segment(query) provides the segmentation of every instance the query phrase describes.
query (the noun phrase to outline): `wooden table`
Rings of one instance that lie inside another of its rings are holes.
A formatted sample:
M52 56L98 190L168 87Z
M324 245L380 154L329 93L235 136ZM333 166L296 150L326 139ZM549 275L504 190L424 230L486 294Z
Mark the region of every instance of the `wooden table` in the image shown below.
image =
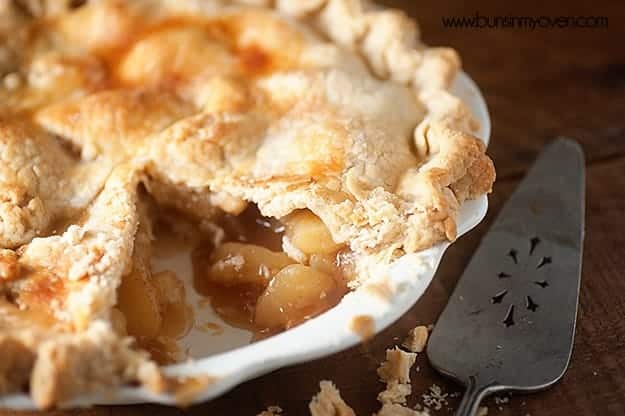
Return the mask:
M473 77L484 93L492 115L493 131L490 152L495 161L498 176L488 217L477 229L461 239L449 249L434 280L425 294L402 319L368 343L320 360L283 369L244 384L215 401L186 410L194 415L254 415L269 405L280 405L287 415L307 415L307 405L322 379L332 379L358 415L369 415L378 409L376 395L382 388L375 371L387 348L395 344L415 325L435 323L463 269L498 210L513 190L541 148L558 134L574 138L583 145L588 161L586 237L578 327L571 365L563 380L552 389L535 395L513 396L507 404L497 405L492 398L487 401L491 415L625 415L625 197L625 99L625 6L616 2L610 3L571 1L558 6L541 3L520 5L496 0L483 1L480 6L444 0L416 1L387 1L419 19L421 30L428 44L454 46L462 55L465 70ZM485 16L510 14L523 16L600 15L609 17L609 29L449 29L442 27L441 16L473 15L477 12ZM434 383L448 393L460 391L457 386L430 370L425 355L421 354L417 361L420 371L413 371L413 404L422 401L421 396ZM181 410L155 406L130 406L67 412L84 415L178 415ZM459 399L449 399L449 408L454 408ZM445 408L433 415L454 413Z

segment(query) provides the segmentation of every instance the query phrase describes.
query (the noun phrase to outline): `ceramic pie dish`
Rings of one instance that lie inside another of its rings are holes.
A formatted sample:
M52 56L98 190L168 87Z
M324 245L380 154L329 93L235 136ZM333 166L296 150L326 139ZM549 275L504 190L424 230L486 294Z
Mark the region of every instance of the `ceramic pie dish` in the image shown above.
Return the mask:
M17 408L144 402L187 404L212 398L244 380L280 367L329 354L377 333L404 313L423 294L448 243L478 223L486 212L486 195L494 180L494 168L484 149L490 127L485 104L471 80L459 71L458 55L448 48L429 48L418 41L416 27L403 13L345 0L295 2L121 1L83 2L8 2L2 8L0 116L0 349L0 405Z

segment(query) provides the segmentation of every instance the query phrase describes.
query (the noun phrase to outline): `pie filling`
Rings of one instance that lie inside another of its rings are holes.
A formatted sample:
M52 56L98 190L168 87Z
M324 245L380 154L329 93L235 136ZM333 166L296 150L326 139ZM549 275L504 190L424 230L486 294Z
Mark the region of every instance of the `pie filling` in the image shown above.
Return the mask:
M199 292L209 297L213 308L227 323L254 331L258 337L289 328L317 315L335 305L347 291L347 284L350 279L349 252L345 247L334 242L328 230L318 217L307 210L298 211L279 221L262 217L256 208L251 206L239 217L226 215L220 223L225 231L224 243L215 248L211 243L198 246L193 252L193 261L196 287ZM302 254L297 261L288 256L282 249L282 244L290 244L291 248Z
M253 332L253 339L260 339L297 325L333 307L348 291L348 284L353 278L353 268L348 247L335 243L322 221L308 210L299 210L280 220L262 216L254 204L250 204L240 215L224 214L208 228L169 210L164 210L162 215L157 214L154 230L154 255L159 256L158 250L179 250L183 247L192 247L190 254L193 268L193 290L207 299L213 309L226 324ZM152 272L149 264L135 262L132 272L123 276L112 318L115 328L120 334L133 336L140 347L150 353L152 359L161 364L168 364L186 358L175 341L185 336L200 318L186 300L184 284L173 271ZM296 253L297 261L283 250L284 245Z

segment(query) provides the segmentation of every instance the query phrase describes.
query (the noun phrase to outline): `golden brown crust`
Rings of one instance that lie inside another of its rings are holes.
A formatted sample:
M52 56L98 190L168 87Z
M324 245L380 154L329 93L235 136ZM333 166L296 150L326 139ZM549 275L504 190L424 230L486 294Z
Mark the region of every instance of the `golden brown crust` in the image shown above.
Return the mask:
M64 149L62 145L50 135L31 125L26 121L10 121L0 118L0 248L14 248L26 243L36 236L50 232L51 224L70 217L86 207L100 190L110 171L110 165L106 163L92 163L74 160Z
M132 268L138 222L137 187L141 180L157 201L205 219L224 211L237 214L251 201L267 216L282 217L296 209L309 208L324 221L336 242L350 243L360 278L367 279L371 264L387 264L402 254L416 251L456 237L456 217L461 203L490 191L495 172L481 141L472 136L478 126L465 105L447 91L461 64L455 51L444 48L430 48L419 42L416 24L399 11L375 9L359 0L239 1L102 0L74 9L70 1L30 0L24 6L0 5L0 113L8 115L0 120L0 296L7 295L17 305L0 304L0 352L20 358L0 366L0 394L19 390L30 377L30 392L40 406L49 406L79 394L133 381L163 387L159 370L112 329L111 315L122 276ZM323 385L314 409L351 414L331 385ZM15 320L32 324L27 330L15 331Z
M30 387L32 397L41 408L46 408L80 394L109 389L127 382L140 382L159 390L165 382L156 364L147 359L147 355L132 348L128 339L124 340L117 337L108 325L97 323L90 327L86 332L70 336L58 337L42 342L37 351L37 359L32 372Z
M0 366L0 378L7 391L23 386L21 374L33 372L30 378L30 393L40 407L46 407L76 395L131 381L160 384L158 368L143 355L131 348L129 341L117 336L108 322L111 310L116 301L116 290L130 262L137 223L136 201L137 169L120 165L109 177L99 195L88 208L80 225L70 225L63 234L34 239L16 251L3 251L3 257L18 261L18 275L4 283L4 291L10 294L13 304L0 304L0 343L7 356L32 357L32 360L16 360L8 367Z
M81 148L83 159L93 159L103 154L121 160L132 158L151 133L162 130L176 120L191 113L191 106L170 93L129 89L127 90L110 90L92 94L76 100L68 100L45 107L36 116L36 120L47 130L73 142Z

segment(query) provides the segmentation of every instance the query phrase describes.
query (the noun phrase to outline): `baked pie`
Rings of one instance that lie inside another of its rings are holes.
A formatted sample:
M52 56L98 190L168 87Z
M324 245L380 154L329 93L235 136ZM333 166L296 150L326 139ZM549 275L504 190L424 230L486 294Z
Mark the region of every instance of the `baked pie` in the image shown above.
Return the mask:
M466 105L447 90L461 65L453 49L427 47L418 40L417 25L402 13L356 0L156 0L122 1L25 0L0 2L0 358L0 394L28 391L39 407L49 407L84 393L107 389L126 383L139 383L157 392L170 391L175 384L162 375L157 362L176 360L175 341L192 323L182 283L173 272L153 272L151 262L162 235L174 235L192 242L196 287L228 322L255 330L260 336L289 328L335 305L343 294L401 256L456 237L456 216L461 202L490 192L495 171L482 142L473 136L478 127Z

